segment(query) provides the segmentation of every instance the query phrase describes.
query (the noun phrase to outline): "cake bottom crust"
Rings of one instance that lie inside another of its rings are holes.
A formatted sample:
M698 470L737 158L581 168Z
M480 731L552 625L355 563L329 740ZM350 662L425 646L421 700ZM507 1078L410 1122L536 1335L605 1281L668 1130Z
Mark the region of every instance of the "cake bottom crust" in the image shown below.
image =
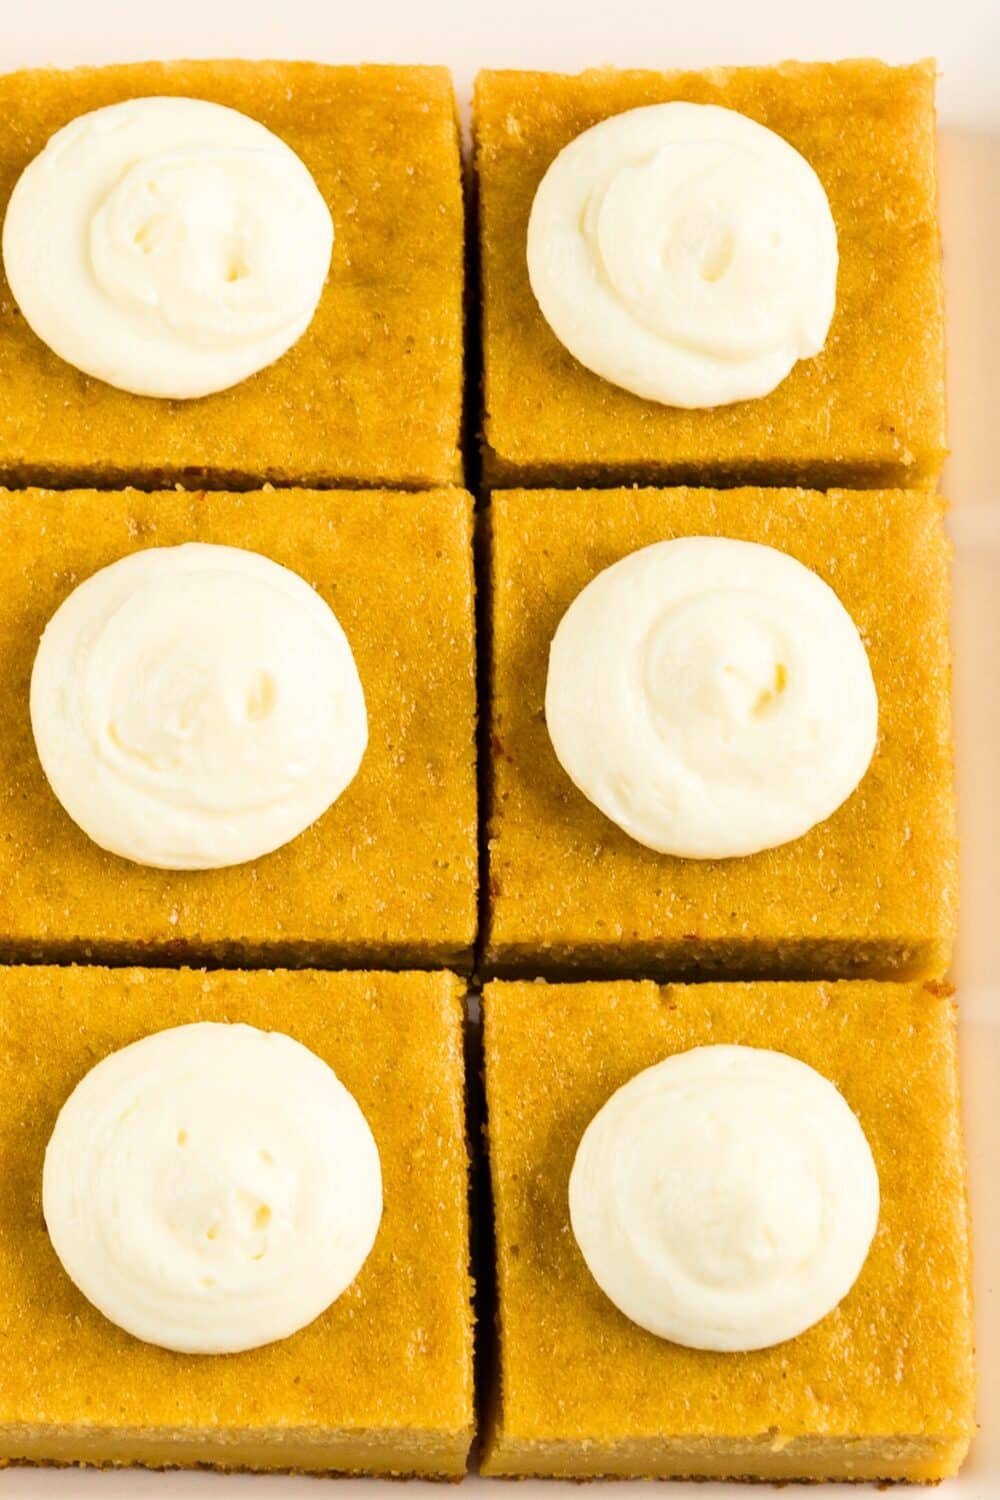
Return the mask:
M587 1441L517 1441L500 1433L487 1440L480 1472L487 1476L507 1478L558 1477L578 1480L625 1479L722 1480L747 1483L800 1482L935 1483L958 1472L969 1446L969 1439L916 1436L854 1438L800 1437L785 1442L773 1433L746 1439L643 1438L610 1443Z
M234 1472L305 1473L320 1475L459 1481L466 1473L472 1431L453 1433L397 1429L366 1432L245 1431L241 1432L77 1428L22 1426L0 1428L0 1469L9 1465L72 1467L176 1469L204 1469Z
M627 944L613 943L512 942L487 938L483 967L487 978L514 979L544 975L548 980L579 981L612 977L632 978L641 973L644 977L676 981L706 979L759 980L869 979L897 982L941 979L950 965L952 941L949 934L934 939L900 938L896 941L844 940L764 942L701 937L678 941L638 940Z
M308 940L267 942L185 939L167 943L146 943L140 938L118 941L91 941L85 938L41 942L0 933L0 966L40 965L49 966L95 965L104 967L183 968L359 970L368 971L449 970L466 976L472 971L473 935L461 941L347 944Z
M559 458L524 459L497 449L485 442L481 451L484 483L490 488L613 488L632 485L667 487L733 488L749 485L771 488L935 489L947 452L938 448L910 462L846 455L836 460L772 461L747 457L713 464L645 461L565 462Z

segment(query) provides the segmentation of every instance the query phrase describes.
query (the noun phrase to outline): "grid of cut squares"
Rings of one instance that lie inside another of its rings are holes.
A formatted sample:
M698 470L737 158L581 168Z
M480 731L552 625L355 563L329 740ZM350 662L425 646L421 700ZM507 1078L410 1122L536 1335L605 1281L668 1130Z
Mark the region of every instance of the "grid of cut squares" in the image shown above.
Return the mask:
M184 484L186 492L12 491L0 495L6 563L0 610L1 747L7 772L0 794L0 950L14 959L469 966L476 934L475 683L471 501L463 492L260 490L262 484L433 486L460 482L463 262L461 176L451 84L444 70L187 62L13 74L0 81L0 203L51 131L83 111L140 94L192 94L245 110L297 149L329 202L337 231L331 277L310 330L280 362L232 390L196 403L155 402L112 390L64 365L32 336L0 282L0 476L11 483ZM486 1074L499 1281L499 1364L482 1463L485 1473L934 1478L960 1463L972 1425L968 1245L952 1003L940 987L877 983L668 985L610 980L598 985L499 984L486 987ZM1 1329L7 1355L0 1404L0 1455L10 1458L461 1475L473 1427L461 986L451 975L43 967L0 969ZM948 556L939 502L924 492L676 489L497 493L487 516L489 734L485 739L489 870L483 955L493 972L941 975L951 958L956 877L947 640ZM933 67L855 63L686 73L483 74L477 87L476 140L483 282L485 471L488 482L742 481L877 484L932 483L944 453L942 317L934 158ZM90 1306L60 1271L40 1217L41 1156L61 1101L98 1058L150 1031L204 1018L286 1030L327 1060L362 1104L382 1153L387 1213L373 1254L349 1292L299 1335L230 1360L178 1356L130 1338ZM38 632L74 583L131 550L196 539L252 548L295 569L330 602L353 645L369 704L370 748L356 782L311 830L254 866L187 874L131 866L94 847L54 801L32 748L26 692ZM834 817L794 845L737 862L676 862L631 843L568 783L549 746L542 709L547 644L565 606L599 569L645 543L684 533L744 537L784 548L831 582L865 637L880 694L880 743L866 781ZM585 126L632 106L676 98L721 103L769 124L806 155L827 188L841 240L838 309L826 350L760 402L696 414L657 408L590 376L554 341L527 286L523 236L534 188L557 151ZM790 1346L720 1359L656 1340L623 1319L588 1277L567 1225L566 1176L582 1129L615 1086L669 1053L716 1040L777 1047L810 1062L841 1088L869 1136L882 1179L883 1213L869 1262L843 1305ZM199 494L197 483L253 492Z

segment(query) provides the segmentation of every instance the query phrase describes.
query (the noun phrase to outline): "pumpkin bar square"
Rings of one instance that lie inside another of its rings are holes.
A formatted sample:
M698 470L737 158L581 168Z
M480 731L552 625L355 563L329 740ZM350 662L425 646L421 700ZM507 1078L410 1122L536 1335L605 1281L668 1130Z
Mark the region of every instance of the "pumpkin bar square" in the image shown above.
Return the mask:
M463 986L450 974L211 971L37 967L0 969L0 1140L5 1165L0 1200L0 1327L6 1366L0 1396L0 1467L6 1461L356 1472L461 1477L472 1436L472 1329L464 1101ZM107 1320L75 1287L56 1258L41 1214L42 1167L46 1144L65 1098L98 1060L149 1033L197 1021L238 1022L290 1035L328 1063L357 1100L373 1131L381 1160L385 1209L374 1247L354 1283L318 1318L293 1336L236 1355L190 1355L147 1344Z
M495 493L487 518L491 673L486 962L494 974L575 972L653 974L663 977L938 977L948 969L954 939L958 880L952 757L948 618L950 547L943 525L943 503L927 492L679 489L598 491L515 491ZM856 625L867 650L878 697L879 736L871 764L857 788L833 815L796 840L749 856L724 859L683 859L643 847L605 817L571 782L556 758L543 716L549 646L560 619L583 586L612 563L647 544L684 536L720 536L767 544L798 559L832 587Z
M434 67L328 66L313 63L224 60L144 63L69 70L39 69L0 76L0 218L18 177L54 132L82 114L131 98L182 95L237 109L270 129L301 157L330 209L336 230L330 271L315 317L297 343L270 367L218 394L187 401L134 396L85 375L50 352L22 319L0 270L0 481L15 487L27 484L252 488L263 484L423 487L461 482L460 434L463 378L463 188L454 96L449 72Z
M409 494L372 491L118 492L0 492L5 564L0 600L0 755L6 768L0 795L0 952L16 960L345 965L469 965L476 928L477 870L473 592L470 496L457 490ZM333 609L354 652L367 704L369 741L358 775L332 807L293 841L255 862L208 870L169 871L140 865L105 852L75 825L51 791L36 754L29 715L29 684L40 633L57 606L82 580L119 558L145 547L168 547L192 540L257 551L301 575Z
M735 483L890 486L932 483L945 456L944 337L935 157L934 63L895 67L871 60L682 72L592 70L573 76L539 72L483 71L477 80L474 112L482 290L483 448L486 476L492 484ZM771 395L714 409L684 410L640 398L598 377L572 358L545 322L529 285L525 248L528 219L536 189L551 162L578 134L607 118L638 107L674 101L724 106L764 125L789 142L817 172L831 205L840 247L836 310L825 348L817 357L799 362Z
M722 1478L768 1480L936 1480L957 1472L973 1433L973 1356L968 1223L959 1106L954 1006L941 987L868 982L671 985L612 981L586 984L494 983L486 987L484 1008L488 1141L495 1216L499 1352L484 1440L483 1473L509 1476ZM879 1226L858 1280L835 1309L798 1337L755 1351L722 1353L685 1347L654 1336L627 1319L593 1281L571 1230L567 1194L570 1171L582 1133L610 1095L640 1071L690 1048L723 1043L782 1051L810 1065L836 1085L859 1120L870 1145L880 1180Z

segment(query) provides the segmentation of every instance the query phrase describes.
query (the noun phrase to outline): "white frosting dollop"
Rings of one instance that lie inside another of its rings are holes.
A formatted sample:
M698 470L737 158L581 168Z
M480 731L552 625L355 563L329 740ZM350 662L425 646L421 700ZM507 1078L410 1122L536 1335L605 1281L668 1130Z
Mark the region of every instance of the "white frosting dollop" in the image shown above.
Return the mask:
M534 198L526 240L530 283L544 317L559 340L584 366L611 382L647 399L678 407L714 407L765 395L783 380L798 360L816 355L824 346L835 308L838 255L836 229L824 189L811 165L783 138L742 114L717 106L677 102L640 107L606 119L576 137L551 163Z
M878 1173L863 1129L836 1086L805 1063L780 1052L718 1044L675 1055L633 1077L597 1112L580 1141L569 1183L569 1218L583 1257L599 1286L629 1319L658 1336L694 1348L722 1351L762 1349L795 1337L827 1315L851 1289L865 1261L879 1220Z
M154 1033L104 1058L78 1083L60 1112L45 1155L42 1205L49 1236L65 1271L89 1301L118 1326L148 1343L187 1353L234 1353L287 1337L318 1317L355 1279L375 1242L382 1211L380 1152L358 1103L327 1064L292 1037L243 1025L205 1022Z
M129 554L83 581L59 606L42 635L31 678L30 713L39 759L55 794L72 819L101 847L141 864L174 869L214 868L252 860L294 839L338 798L357 773L368 741L364 692L348 640L329 606L301 577L262 555L232 547L190 543Z
M129 100L83 115L56 132L21 175L11 195L3 228L3 260L11 291L30 327L57 355L88 374L139 396L196 398L231 387L276 360L299 339L314 315L329 268L334 233L330 213L308 169L292 149L257 121L222 105L186 98L154 97Z
M663 853L699 859L747 855L797 839L840 807L864 776L877 740L878 702L868 658L857 628L829 585L791 556L764 545L730 539L691 537L649 545L620 560L590 580L565 613L551 644L545 703L547 726L556 755L573 782L601 811L638 842Z

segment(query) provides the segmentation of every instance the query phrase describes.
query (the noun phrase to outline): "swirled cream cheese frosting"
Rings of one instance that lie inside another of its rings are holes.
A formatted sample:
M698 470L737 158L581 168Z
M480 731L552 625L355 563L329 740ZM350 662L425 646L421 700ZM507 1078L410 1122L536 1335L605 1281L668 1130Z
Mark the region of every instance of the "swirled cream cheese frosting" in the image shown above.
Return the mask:
M59 606L42 635L31 678L30 712L37 753L53 791L71 818L102 848L138 863L170 869L201 869L236 864L258 858L295 838L339 797L358 771L367 743L367 718L363 690L349 642L330 607L301 577L262 555L232 547L192 543L130 553L82 582Z
M296 342L312 320L328 272L333 241L331 214L308 169L293 150L261 124L235 110L198 99L149 96L118 103L81 116L57 131L23 172L9 199L2 240L4 266L13 296L30 327L57 355L87 374L139 396L199 398L234 385L276 360Z
M587 1127L576 1154L569 1185L570 1223L583 1256L598 1285L626 1316L655 1335L694 1348L728 1352L763 1348L794 1338L832 1311L854 1284L865 1261L879 1220L878 1173L863 1128L836 1087L806 1063L780 1052L716 1044L674 1055L635 1076L611 1096Z
M641 107L606 119L577 136L551 163L534 197L526 240L529 277L538 305L555 335L577 360L603 378L646 399L678 407L713 407L764 396L781 383L798 360L816 355L824 346L835 308L838 255L836 229L825 191L814 170L786 140L740 113L712 105L675 102Z
M830 586L797 560L765 545L715 537L689 537L643 547L598 574L571 603L551 642L545 701L547 727L556 755L573 782L601 811L638 842L663 853L702 859L746 855L796 839L830 816L854 790L867 770L877 740L878 702L867 653L856 626Z
M375 1242L383 1208L379 1151L359 1104L326 1063L290 1036L241 1025L202 1022L154 1033L104 1058L80 1081L62 1107L46 1150L43 1174L43 1210L49 1236L65 1271L88 1300L116 1325L148 1343L187 1353L234 1353L287 1337L320 1315L355 1279Z

